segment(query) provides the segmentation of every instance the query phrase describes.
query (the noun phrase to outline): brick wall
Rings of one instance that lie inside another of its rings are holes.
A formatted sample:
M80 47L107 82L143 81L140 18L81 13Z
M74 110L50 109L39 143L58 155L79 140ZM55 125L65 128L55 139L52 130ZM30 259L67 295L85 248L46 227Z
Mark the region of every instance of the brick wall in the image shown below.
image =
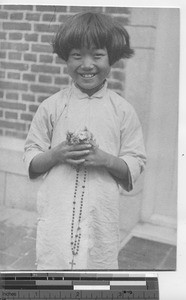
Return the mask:
M0 128L0 135L9 136L25 139L32 119L40 103L49 96L64 87L70 84L70 80L68 76L65 63L52 53L51 41L60 23L65 21L68 16L78 12L88 10L105 12L110 14L124 25L128 25L130 18L130 9L122 7L118 8L110 7L106 7L46 6L18 5L0 5L0 12L1 29L0 34ZM124 91L124 61L122 60L114 64L109 80L109 87L120 93Z

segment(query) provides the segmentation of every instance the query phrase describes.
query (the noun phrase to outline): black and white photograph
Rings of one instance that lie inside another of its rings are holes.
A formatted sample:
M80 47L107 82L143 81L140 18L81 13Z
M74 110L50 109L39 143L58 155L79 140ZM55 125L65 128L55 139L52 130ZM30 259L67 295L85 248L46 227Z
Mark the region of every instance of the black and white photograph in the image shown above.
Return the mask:
M157 7L111 6L107 5L97 6L64 5L59 5L15 4L0 4L0 195L0 271L94 270L149 271L177 271L178 144L179 108L180 28L180 9L176 7Z

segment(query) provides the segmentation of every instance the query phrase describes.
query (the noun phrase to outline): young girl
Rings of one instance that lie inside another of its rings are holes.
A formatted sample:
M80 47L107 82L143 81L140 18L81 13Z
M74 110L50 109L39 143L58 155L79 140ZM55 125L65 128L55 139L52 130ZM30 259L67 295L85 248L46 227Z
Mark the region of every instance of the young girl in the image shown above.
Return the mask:
M25 158L31 180L43 174L43 182L38 194L38 211L39 215L37 233L37 270L61 269L118 269L119 231L119 184L127 191L131 191L144 166L146 160L141 127L133 107L120 96L107 88L107 77L113 64L121 58L129 58L133 53L130 47L128 34L124 28L113 20L110 16L89 12L75 15L69 18L59 29L53 43L54 52L61 58L66 61L68 72L73 81L71 86L62 90L44 101L38 109L33 120L25 145Z

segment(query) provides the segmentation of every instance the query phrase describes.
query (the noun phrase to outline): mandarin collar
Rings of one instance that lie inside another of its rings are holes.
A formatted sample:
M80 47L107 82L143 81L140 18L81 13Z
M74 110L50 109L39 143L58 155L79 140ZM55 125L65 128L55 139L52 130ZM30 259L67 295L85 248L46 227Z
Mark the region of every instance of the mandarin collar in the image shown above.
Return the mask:
M87 94L83 92L77 87L75 85L73 81L72 86L72 93L79 99L86 99L84 98L90 99L99 98L103 98L106 92L107 86L108 84L106 80L102 88L92 95L90 96Z

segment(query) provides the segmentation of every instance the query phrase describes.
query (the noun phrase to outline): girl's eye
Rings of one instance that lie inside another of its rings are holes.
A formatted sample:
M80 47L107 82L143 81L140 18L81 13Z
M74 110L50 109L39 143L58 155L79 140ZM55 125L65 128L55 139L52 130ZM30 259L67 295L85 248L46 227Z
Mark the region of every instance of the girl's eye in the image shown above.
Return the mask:
M81 54L79 53L73 53L71 54L73 58L78 59L82 58L81 57Z
M97 59L98 59L104 56L105 55L101 53L97 53L93 56Z
M105 56L105 53L101 52L96 52L94 55L95 60L96 59L100 59Z

